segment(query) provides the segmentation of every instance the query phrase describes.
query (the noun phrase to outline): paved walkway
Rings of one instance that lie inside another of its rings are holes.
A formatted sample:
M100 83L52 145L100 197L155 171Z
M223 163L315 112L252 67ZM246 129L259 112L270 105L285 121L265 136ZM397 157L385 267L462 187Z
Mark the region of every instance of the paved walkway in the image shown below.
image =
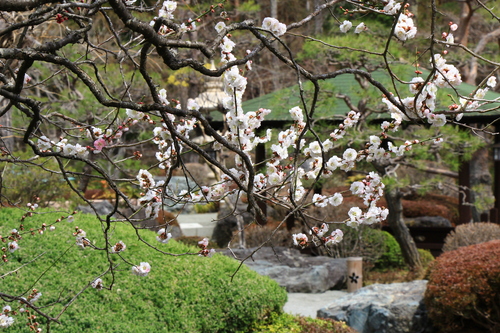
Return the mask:
M330 290L323 293L288 293L288 300L284 307L284 312L292 314L311 317L316 318L317 311L322 308L332 303L336 300L348 294L346 291Z
M217 213L209 213L205 214L179 214L177 218L182 231L185 236L190 236L211 237L215 226L217 217Z

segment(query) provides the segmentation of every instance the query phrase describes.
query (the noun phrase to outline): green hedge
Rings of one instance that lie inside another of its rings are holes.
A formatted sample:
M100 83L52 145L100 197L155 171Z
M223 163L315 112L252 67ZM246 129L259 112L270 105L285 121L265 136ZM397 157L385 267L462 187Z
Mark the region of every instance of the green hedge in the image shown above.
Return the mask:
M121 255L131 263L150 262L152 269L147 277L132 276L130 266L121 261L116 254L111 254L114 263L119 265L115 274L115 282L112 290L88 288L61 317L62 325L53 324L53 332L129 332L245 332L257 322L275 312L280 312L287 298L286 292L271 279L258 275L243 265L231 281L231 275L237 270L239 263L231 258L216 254L211 259L195 255L185 256L166 256L141 243L131 227L120 223L112 225L111 232L113 242L123 241L128 247ZM19 270L17 274L10 275L2 281L2 291L13 294L21 294L35 287L43 294L37 304L48 306L47 311L53 316L83 287L92 281L109 266L105 251L98 251L87 248L83 250L74 245L76 238L72 235L76 225L86 231L87 237L100 247L104 244L101 231L102 225L94 216L77 214L72 224L64 220L56 225L56 229L32 236L26 233L20 243L20 250L8 255L9 262L1 266L0 275L18 268L43 252L42 257ZM196 252L197 249L172 241L166 245L158 243L153 232L141 230L139 235L161 250L172 253ZM0 214L0 234L6 236L13 227L18 229L20 210L1 209ZM43 223L50 225L63 214L38 214L25 220L26 231L31 227L36 228ZM19 331L23 321L16 315L16 323L10 330ZM102 278L106 287L110 285L112 277L108 274ZM39 280L41 273L46 274Z

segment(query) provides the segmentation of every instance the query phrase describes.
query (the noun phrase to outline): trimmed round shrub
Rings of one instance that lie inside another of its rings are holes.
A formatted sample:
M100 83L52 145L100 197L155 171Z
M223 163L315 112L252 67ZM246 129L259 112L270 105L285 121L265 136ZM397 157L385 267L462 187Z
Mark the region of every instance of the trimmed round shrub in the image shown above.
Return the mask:
M425 303L430 317L433 321L435 326L443 332L454 332L471 324L476 327L481 326L493 332L500 332L500 239L488 242L460 248L456 250L444 253L435 260L430 269L429 279L425 295Z
M500 226L492 223L476 222L478 223L470 223L459 225L446 237L444 246L443 247L443 251L445 252L454 250L460 247L472 245L490 241L491 240L500 239Z
M405 267L404 259L399 245L395 238L390 233L385 231L381 231L384 236L384 240L385 252L381 256L375 263L375 268L385 269L390 268L400 268Z
M113 283L112 290L87 288L78 298L60 317L61 325L52 324L53 331L60 333L87 332L99 333L120 332L134 333L157 332L248 332L255 323L269 317L273 312L281 312L287 298L286 291L274 281L258 274L231 258L217 254L210 258L195 255L177 256L163 255L142 243L133 228L122 223L112 223L109 235L111 244L122 240L128 248L120 255L134 266L147 261L151 266L151 272L145 277L131 275L131 266L126 264L115 254L110 254L113 265L117 265L114 278L109 274L102 277L104 286L108 288ZM80 249L76 246L73 234L76 226L86 231L87 237L95 246L103 248L105 244L101 232L101 223L92 215L76 214L74 223L55 221L62 216L60 212L56 214L39 214L24 220L25 230L39 227L43 223L55 225L56 229L32 236L27 231L19 243L20 249L8 256L9 261L1 266L0 275L19 269L16 274L7 275L1 282L1 292L27 297L28 290L35 288L43 294L36 304L55 317L75 295L108 268L107 253L89 248ZM148 230L138 230L140 237L161 250L170 253L199 252L196 248L171 240L167 245L156 242L156 234ZM8 235L13 228L19 228L20 209L1 209L0 214L0 235ZM24 325L22 316L15 316L15 328ZM39 258L23 267L27 263L41 253ZM0 302L0 308L6 305Z

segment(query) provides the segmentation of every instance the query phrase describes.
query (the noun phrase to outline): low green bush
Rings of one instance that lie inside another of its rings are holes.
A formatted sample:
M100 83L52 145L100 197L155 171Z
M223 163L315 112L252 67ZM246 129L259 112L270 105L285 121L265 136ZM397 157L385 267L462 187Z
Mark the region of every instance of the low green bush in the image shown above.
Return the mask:
M356 331L343 322L334 321L330 319L325 319L297 316L283 313L279 314L274 313L270 317L267 322L260 323L253 328L252 332L267 333L355 333Z
M133 229L129 225L113 223L110 230L111 244L122 241L128 246L121 256L134 266L144 261L151 263L151 271L147 277L132 276L130 266L118 258L117 254L110 254L113 266L118 264L113 277L109 274L102 277L105 288L113 284L112 290L97 290L90 287L71 305L61 317L61 325L53 324L53 331L59 333L108 332L247 332L258 321L268 317L271 313L280 312L287 298L286 292L271 279L261 276L244 266L231 278L240 264L235 260L216 253L211 259L196 255L178 256L167 256L155 251L141 242ZM54 316L85 286L89 284L110 266L107 251L100 251L89 248L79 249L72 234L77 226L86 231L87 237L96 247L105 247L101 230L103 226L94 216L77 214L73 223L66 221L54 222L64 214L58 213L37 214L23 222L25 230L34 229L34 237L27 231L19 243L20 249L12 254L8 253L8 262L0 267L0 276L19 268L15 274L11 274L2 279L1 292L25 296L34 287L43 294L36 304L46 306L45 311ZM138 230L139 234L144 240L168 253L198 252L195 248L171 240L167 245L156 242L156 234L146 230ZM6 236L14 228L19 228L19 210L3 208L0 212L0 234ZM56 229L52 231L47 230L41 235L35 231L43 224L54 224ZM16 322L12 328L19 330L23 320L16 315ZM37 260L27 263L40 254Z
M435 326L442 332L455 332L459 330L467 331L472 328L482 327L492 332L500 332L500 259L500 239L488 242L459 248L453 251L443 253L431 265L429 272L429 279L424 299L429 316L433 321Z
M375 268L383 270L397 268L395 269L405 268L406 266L399 244L395 238L389 232L383 231L382 232L385 238L384 243L385 247L385 251L375 264ZM422 267L426 268L434 259L434 257L429 250L419 249L418 250Z
M400 247L398 243L394 237L389 233L385 231L381 231L384 236L384 242L385 250L378 260L375 263L375 268L380 269L400 268L404 268L405 264Z

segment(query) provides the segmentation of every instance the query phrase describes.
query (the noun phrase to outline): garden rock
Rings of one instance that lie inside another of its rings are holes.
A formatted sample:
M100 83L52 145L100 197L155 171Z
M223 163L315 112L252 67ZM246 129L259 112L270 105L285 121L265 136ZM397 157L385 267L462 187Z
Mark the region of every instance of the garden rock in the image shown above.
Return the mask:
M376 284L365 287L352 294L342 297L324 308L318 310L317 317L343 321L360 333L402 333L431 332L432 329L426 313L425 306L423 302L423 298L427 283L427 280L419 280L406 283L382 284Z
M92 201L92 205L93 205L98 215L107 215L114 211L114 205L109 202L110 201L104 200L94 200L96 201ZM76 209L81 212L84 213L89 214L93 214L95 213L93 209L92 209L90 205L78 205Z
M415 227L452 227L452 226L451 222L447 219L443 217L439 216L420 216L422 217L417 217L409 219L406 219L406 223L408 226Z
M256 252L253 256L244 262L248 267L260 274L268 276L277 282L280 286L285 287L288 292L303 293L320 293L327 290L338 289L342 289L345 285L347 273L346 259L336 259L324 256L312 256L301 254L299 250L282 247L263 247ZM247 258L256 248L248 249L231 249L239 260ZM230 250L225 250L223 253L228 256L233 256Z

